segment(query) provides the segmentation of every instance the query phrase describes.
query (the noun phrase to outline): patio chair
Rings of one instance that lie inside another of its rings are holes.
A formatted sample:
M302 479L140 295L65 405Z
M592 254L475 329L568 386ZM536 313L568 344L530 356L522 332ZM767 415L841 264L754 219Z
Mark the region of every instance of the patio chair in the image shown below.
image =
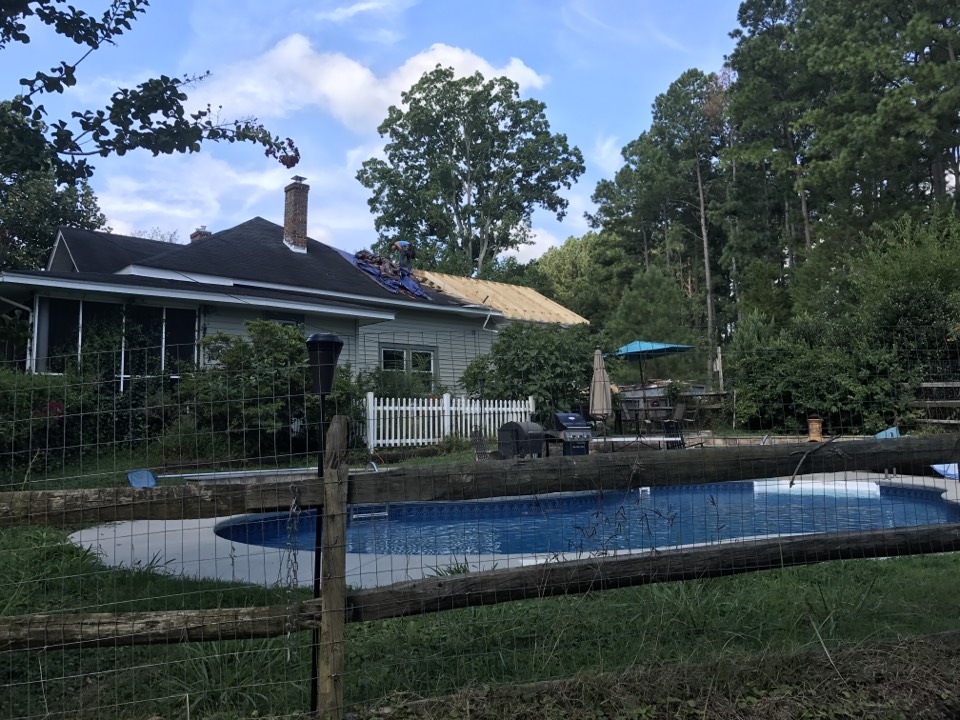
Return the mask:
M475 457L477 461L492 458L491 451L488 446L487 437L480 426L474 425L471 429L470 437L475 451Z
M639 401L631 399L622 399L620 403L619 414L619 418L622 430L626 432L628 428L632 427L638 438L645 434L646 426L650 425L650 420L646 418Z
M677 402L674 406L672 417L662 421L661 431L665 437L679 438L666 441L665 445L666 449L673 449L702 447L705 443L700 437L697 427L699 405L695 405L692 413L685 402ZM692 444L688 444L687 432L701 441Z
M686 447L686 443L684 435L684 423L686 420L687 405L683 402L675 402L672 418L661 421L661 428L663 436L666 438L665 443L666 449L681 449Z

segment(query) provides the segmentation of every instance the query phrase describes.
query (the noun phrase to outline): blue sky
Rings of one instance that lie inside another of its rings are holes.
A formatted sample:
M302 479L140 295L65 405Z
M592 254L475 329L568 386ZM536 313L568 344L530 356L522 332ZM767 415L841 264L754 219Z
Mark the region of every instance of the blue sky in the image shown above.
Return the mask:
M507 75L519 83L522 95L543 101L553 131L563 133L583 151L587 170L574 187L564 193L571 205L563 223L541 210L532 218L537 243L518 252L523 261L588 230L583 214L591 209L590 197L598 181L612 176L620 165L620 148L649 127L652 101L687 68L718 72L734 45L728 33L735 28L739 0L681 0L675 4L645 0L271 0L154 0L153 5L117 44L92 54L79 68L79 84L65 96L43 99L50 112L101 106L113 91L159 74L198 74L209 70L213 75L189 93L191 104L220 106L224 118L256 117L278 135L295 139L303 158L292 173L251 145L204 145L201 154L155 158L141 151L119 158L97 159L92 185L115 232L177 231L181 242L200 224L216 232L258 215L282 223L284 187L295 172L311 185L309 235L350 252L369 246L376 238L365 189L354 179L362 161L379 153L384 142L375 131L390 105L426 71L441 63L464 74ZM18 79L80 55L79 50L44 28L34 27L32 43L3 50L0 78L4 98L17 93ZM104 0L77 3L90 12L102 9Z

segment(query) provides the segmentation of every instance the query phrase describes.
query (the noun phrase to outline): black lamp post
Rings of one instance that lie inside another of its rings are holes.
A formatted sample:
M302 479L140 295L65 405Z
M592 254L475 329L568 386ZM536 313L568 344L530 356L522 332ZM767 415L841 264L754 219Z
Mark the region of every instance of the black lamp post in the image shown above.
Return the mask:
M320 425L318 460L318 475L321 487L324 474L324 400L332 391L337 361L343 346L342 338L330 333L316 333L309 336L306 343L313 386L313 393L320 398ZM315 552L313 595L314 599L319 598L321 581L321 559L323 524L321 511L317 511L316 519ZM311 707L311 712L315 714L318 708L318 668L320 635L318 629L313 629L312 640Z

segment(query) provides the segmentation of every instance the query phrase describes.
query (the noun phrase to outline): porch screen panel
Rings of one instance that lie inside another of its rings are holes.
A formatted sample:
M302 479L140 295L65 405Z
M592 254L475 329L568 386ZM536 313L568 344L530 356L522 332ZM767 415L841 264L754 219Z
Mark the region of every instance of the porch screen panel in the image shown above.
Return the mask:
M87 300L83 301L83 313L81 333L81 354L85 371L92 372L103 378L114 377L120 374L120 356L122 345L123 306L118 303L97 302Z
M124 374L134 376L156 375L160 373L163 324L163 309L159 307L135 306L128 306L126 310L124 364Z
M189 366L194 363L196 342L196 311L192 309L166 308L165 346L165 369L167 373L177 374L182 367Z
M80 312L80 301L72 299L49 298L41 300L41 324L38 348L37 369L41 371L54 372L65 372L68 358L75 358L78 347L78 335Z

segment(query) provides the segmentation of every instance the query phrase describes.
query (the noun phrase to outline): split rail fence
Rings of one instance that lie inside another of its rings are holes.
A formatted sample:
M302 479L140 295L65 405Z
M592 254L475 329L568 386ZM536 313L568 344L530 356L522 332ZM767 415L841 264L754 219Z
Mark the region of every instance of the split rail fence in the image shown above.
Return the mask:
M330 424L322 478L264 477L261 482L200 483L171 487L0 492L0 527L27 525L69 526L120 521L207 518L288 509L292 492L301 507L322 509L320 598L272 606L143 612L47 613L0 617L0 652L41 651L267 638L308 631L315 632L313 685L320 717L341 718L344 712L343 680L345 669L344 624L437 612L451 609L660 582L713 577L834 560L905 555L960 550L960 523L849 533L822 533L757 539L744 542L568 560L455 575L443 575L366 589L349 589L346 583L346 526L348 506L421 501L452 501L725 482L732 480L796 476L798 472L882 472L895 467L903 474L923 472L930 464L953 460L960 444L960 435L791 445L707 448L635 454L621 453L402 468L350 475L347 465L347 419L337 415Z

